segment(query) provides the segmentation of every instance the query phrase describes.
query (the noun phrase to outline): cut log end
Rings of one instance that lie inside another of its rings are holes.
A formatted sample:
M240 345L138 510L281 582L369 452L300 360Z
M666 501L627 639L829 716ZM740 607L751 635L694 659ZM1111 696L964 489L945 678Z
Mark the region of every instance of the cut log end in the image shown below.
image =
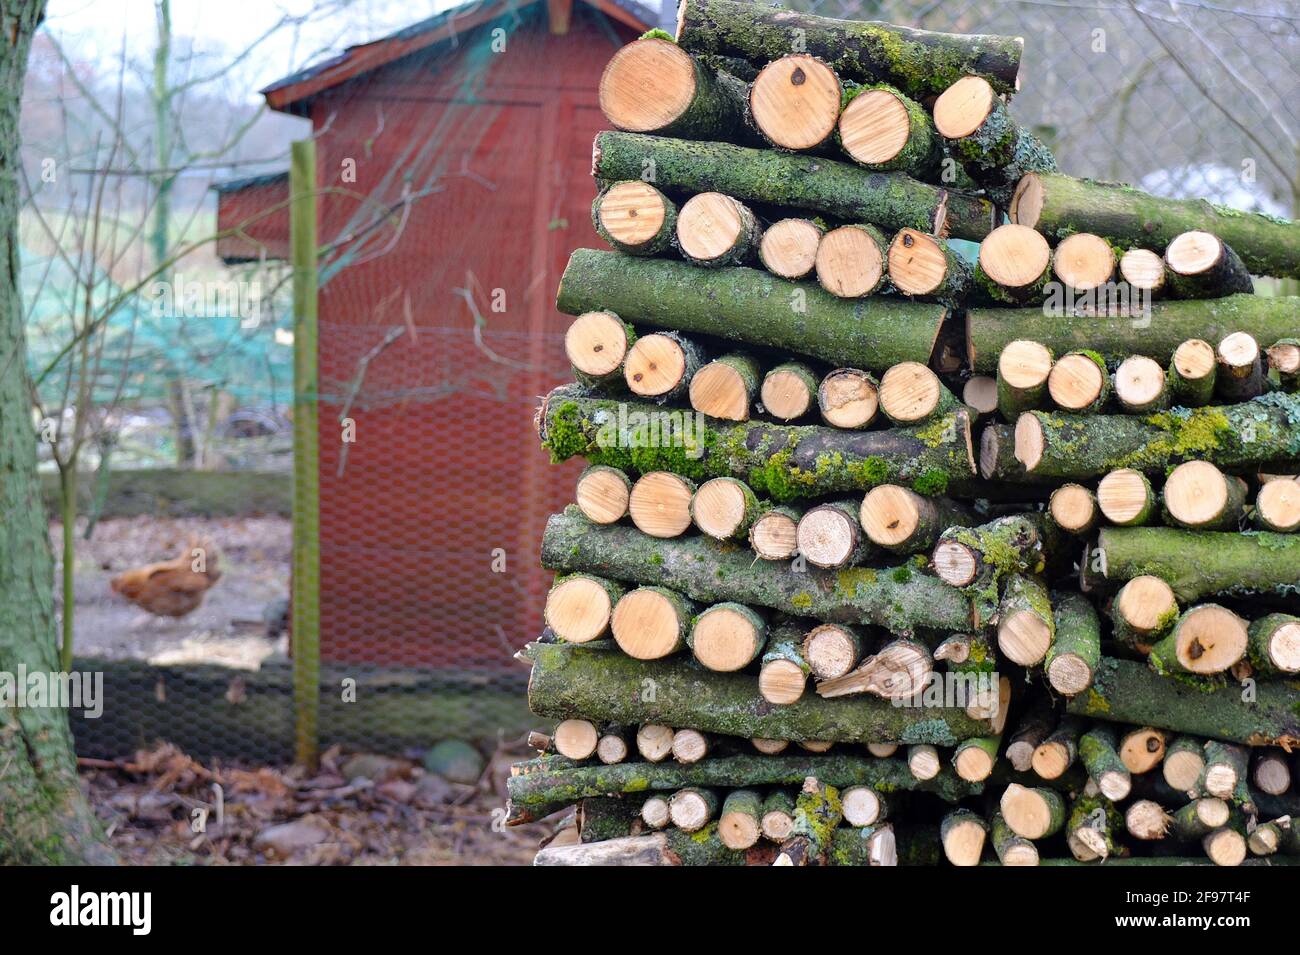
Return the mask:
M853 633L839 624L821 624L809 632L804 642L804 656L814 677L820 680L829 680L845 675L857 664L860 646Z
M958 752L954 760L954 767L957 774L961 779L974 783L984 782L991 774L996 761L994 756L985 750L977 746L968 746Z
M840 115L841 85L834 71L816 58L805 54L791 54L771 62L760 71L750 88L750 111L755 124L766 138L775 145L796 151L810 149L822 144L833 134Z
M765 376L760 390L761 400L765 410L776 418L785 421L794 420L808 413L812 408L815 398L814 392L805 373L799 370L777 367Z
M1251 779L1254 786L1263 792L1276 796L1284 794L1290 789L1292 776L1285 756L1280 753L1266 753L1257 758L1251 772Z
M1026 610L1019 610L1000 616L997 632L998 646L1003 655L1013 662L1026 667L1037 665L1044 659L1052 641L1052 632L1048 623L1037 613Z
M629 499L629 512L634 525L645 534L659 538L669 538L679 536L689 528L691 521L691 505L694 489L688 481L671 472L659 471L643 475L632 487Z
M1300 345L1293 341L1282 341L1266 348L1269 365L1283 375L1293 375L1300 374Z
M742 850L750 848L757 843L762 835L760 822L751 815L743 812L724 812L719 821L718 834L723 844L732 850Z
M661 334L652 334L638 338L626 355L624 363L624 375L627 386L634 394L647 397L656 397L667 394L680 387L687 370L687 357L681 345L671 337Z
M1233 612L1217 605L1207 604L1187 610L1175 628L1175 653L1179 664L1190 673L1205 675L1225 672L1244 657L1248 642L1246 622Z
M836 568L844 565L853 557L859 546L859 530L855 523L843 509L832 505L822 505L809 510L799 521L797 527L797 550L810 563L821 568Z
M963 387L962 398L963 402L981 415L991 414L997 410L998 404L996 379L990 376L978 375L970 378Z
M588 759L595 753L599 739L599 734L595 726L589 721L581 719L569 719L558 724L552 736L552 743L557 753L567 758L578 761Z
M986 275L998 284L1011 289L1025 288L1038 281L1047 270L1051 257L1051 250L1045 238L1031 228L1022 225L1006 224L992 231L981 243L979 253L979 264Z
M666 828L671 821L668 800L661 796L651 796L643 803L640 814L642 820L651 830L658 830Z
M748 501L744 486L731 478L716 478L702 484L695 493L690 504L691 517L696 527L708 536L721 540L731 539L744 527L747 511Z
M849 429L864 428L874 422L879 406L879 397L877 385L865 371L846 368L833 371L823 379L818 389L817 399L822 419L831 426Z
M793 818L789 813L779 810L771 810L764 813L761 819L760 824L763 837L770 841L779 843L785 841L790 835L793 829Z
M565 349L568 360L573 367L584 374L594 377L603 377L613 374L623 364L628 352L627 331L622 321L610 311L595 311L581 314L570 324L565 336Z
M703 367L691 378L689 389L690 404L695 411L721 420L744 421L750 417L750 390L744 376L731 363L715 361Z
M1119 269L1122 278L1133 288L1145 291L1157 292L1165 285L1165 266L1163 258L1155 252L1145 249L1130 249L1120 258Z
M1218 362L1232 375L1240 377L1249 373L1260 359L1260 349L1256 340L1248 332L1235 332L1223 338L1217 349Z
M957 587L965 587L974 581L978 570L977 557L971 547L954 540L944 540L936 545L932 554L932 565L937 576L946 582Z
M1051 353L1042 343L1026 340L1018 340L1008 343L1000 352L998 362L998 376L1008 385L1016 390L1027 391L1041 387L1048 381L1053 365Z
M910 118L906 108L899 96L887 90L866 90L855 96L841 114L838 123L840 142L845 152L859 163L870 165L889 162L899 155L908 142L911 132Z
M909 489L894 485L881 485L867 492L860 509L860 522L870 540L882 546L889 547L903 544L914 534L921 518L921 500L917 494Z
M1256 510L1260 523L1266 528L1277 532L1288 533L1300 530L1300 481L1290 478L1276 478L1265 483L1261 488L1256 500Z
M1068 287L1080 291L1089 291L1105 284L1113 278L1115 267L1115 254L1110 245L1099 236L1089 233L1075 233L1062 240L1053 253L1053 268L1058 278Z
M1162 774L1165 781L1171 788L1181 792L1190 792L1195 788L1205 767L1205 761L1199 750L1187 749L1178 749L1167 754L1162 766Z
M1169 584L1162 579L1151 575L1140 575L1127 582L1118 593L1115 604L1115 613L1137 634L1149 634L1166 622L1177 612L1177 602L1173 591Z
M793 662L785 660L774 660L762 665L759 675L759 691L763 699L772 704L785 705L797 702L803 695L806 689L807 677L803 669Z
M1131 777L1127 772L1111 771L1104 771L1094 780L1102 795L1113 802L1117 802L1127 798L1131 790Z
M1228 504L1230 493L1229 478L1211 463L1204 461L1191 461L1177 466L1167 479L1163 492L1164 504L1169 513L1178 523L1191 528L1201 527L1214 522L1222 516Z
M600 737L596 749L597 758L604 764L609 765L621 763L628 757L628 747L626 742L621 736L614 734L607 734Z
M1097 512L1096 499L1091 491L1079 484L1066 484L1055 490L1049 500L1049 513L1058 526L1070 533L1083 533L1092 527L1096 520Z
M842 812L845 822L852 826L861 827L875 825L882 817L882 803L878 794L868 786L854 786L846 789L841 793Z
M614 127L632 132L653 132L669 126L688 109L696 93L695 66L689 54L673 43L656 37L637 40L620 48L606 67L599 82L598 97L602 112Z
M625 594L615 606L611 621L611 629L618 645L628 655L640 660L656 660L675 652L681 645L683 623L677 606L663 594L655 590L643 588Z
M1016 186L1009 211L1011 222L1030 228L1035 228L1041 216L1046 194L1046 187L1041 177L1036 173L1031 172L1022 177Z
M692 790L683 790L674 794L669 801L670 819L674 825L686 832L696 832L705 827L711 819L713 810L708 800L702 793Z
M577 576L560 582L547 595L544 610L545 623L562 639L571 643L584 643L602 636L608 629L612 608L609 591L597 581L587 577Z
M640 727L636 734L636 746L639 754L648 762L655 763L660 762L670 755L675 731L671 727L655 724L647 724Z
M1114 378L1114 391L1122 405L1129 409L1143 411L1152 407L1162 398L1166 385L1165 372L1157 362L1145 356L1131 356L1123 361L1117 368Z
M938 753L935 747L925 744L910 746L907 758L908 768L915 779L924 781L936 778L943 767Z
M756 738L752 738L751 743L757 751L766 755L775 755L779 754L787 749L790 741L786 740Z
M890 278L899 291L909 295L929 295L942 286L947 276L948 262L940 239L914 229L906 228L898 233L891 243L888 252L888 270Z
M958 80L946 89L935 101L933 115L936 128L946 139L959 139L969 136L978 130L987 119L996 99L995 91L986 79L978 76L967 76Z
M709 746L707 737L702 733L693 729L686 728L677 730L674 734L671 747L671 752L675 760L684 764L690 764L698 762L708 754Z
M692 650L697 660L708 669L720 672L734 672L748 665L759 653L764 636L763 631L755 625L755 618L730 607L716 606L705 611L697 618L692 633Z
M1008 827L1019 836L1032 840L1043 838L1052 832L1054 812L1046 797L1043 790L1033 789L1013 783L1008 786L1000 799L1000 809Z
M575 498L578 507L586 518L596 524L613 524L628 514L631 483L623 473L612 468L602 467L592 467L583 472L576 485Z
M733 198L717 192L705 192L691 197L680 209L677 222L677 240L684 254L694 261L700 263L714 262L724 258L742 242L747 228L747 210Z
M945 827L942 838L942 843L945 856L952 865L960 867L970 867L978 865L987 839L987 826L977 819L967 818L955 822Z
M1121 741L1119 748L1119 754L1122 762L1132 775L1140 775L1152 770L1163 761L1166 750L1165 734L1160 730L1150 727L1143 727L1126 734Z
M1180 275L1189 276L1199 275L1213 268L1224 256L1224 245L1216 235L1202 231L1189 231L1179 235L1170 242L1165 252L1165 262L1172 271Z
M874 237L865 229L850 224L829 231L822 239L817 251L815 265L818 281L832 294L842 298L853 298L869 295L879 287L885 265L881 250Z
M1152 500L1152 491L1149 483L1141 472L1128 468L1120 468L1107 473L1099 483L1096 495L1099 509L1109 522L1119 525L1125 525L1140 521L1149 511Z
M623 246L633 248L643 246L658 235L663 228L667 213L662 194L650 184L637 180L617 182L601 197L598 214L601 226L610 237Z
M1267 652L1270 663L1278 670L1284 673L1300 673L1300 621L1284 623L1274 629L1268 639Z
M1037 746L1034 750L1031 760L1031 767L1035 774L1046 780L1058 779L1071 765L1073 755L1071 749L1064 743L1058 740L1047 740Z
M797 530L797 521L788 514L778 511L770 511L756 518L750 530L750 544L756 555L767 560L782 560L791 559L798 553Z
M815 268L817 250L822 236L822 230L814 223L805 219L790 218L778 221L765 230L761 239L759 253L761 262L771 272L781 277L793 280L804 278Z
M1152 800L1141 799L1132 803L1125 812L1125 825L1127 830L1134 838L1144 841L1157 841L1165 838L1170 826L1170 817L1160 804Z
M1094 360L1083 354L1067 354L1055 363L1048 376L1048 390L1053 400L1059 407L1072 411L1078 411L1093 405L1101 395L1106 385L1106 375Z
M1216 356L1214 348L1206 341L1199 339L1190 339L1181 343L1175 350L1172 357L1172 364L1178 376L1189 381L1199 381L1211 375L1216 368Z
M1203 840L1203 847L1206 854L1216 865L1231 867L1238 866L1245 860L1247 853L1246 837L1233 829L1224 828L1206 835Z
M1065 696L1074 696L1084 691L1093 683L1093 669L1082 656L1074 653L1061 653L1055 657L1047 667L1048 680L1054 689Z
M938 408L945 393L944 387L936 374L925 365L918 362L904 362L891 366L880 380L879 395L881 410L893 421L905 424L921 421L932 415Z

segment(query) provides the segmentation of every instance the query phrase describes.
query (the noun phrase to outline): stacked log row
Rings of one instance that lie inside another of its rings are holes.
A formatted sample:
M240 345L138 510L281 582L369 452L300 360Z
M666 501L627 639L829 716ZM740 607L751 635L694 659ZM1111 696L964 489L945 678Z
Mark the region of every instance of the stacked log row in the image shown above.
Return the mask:
M541 635L518 654L532 668L528 703L552 728L529 737L539 756L513 767L508 823L535 821L577 805L576 824L538 853L537 864L781 865L1286 863L1300 856L1300 570L1300 299L1254 296L1252 275L1300 277L1300 224L1064 175L1047 148L1013 118L1022 40L840 21L732 0L684 0L676 37L655 30L616 53L601 82L600 103L612 127L595 140L593 226L611 250L577 249L560 280L558 309L574 316L564 344L575 378L543 398L535 426L553 460L586 459L571 505L547 522L540 562L555 574ZM969 259L949 239L979 243Z

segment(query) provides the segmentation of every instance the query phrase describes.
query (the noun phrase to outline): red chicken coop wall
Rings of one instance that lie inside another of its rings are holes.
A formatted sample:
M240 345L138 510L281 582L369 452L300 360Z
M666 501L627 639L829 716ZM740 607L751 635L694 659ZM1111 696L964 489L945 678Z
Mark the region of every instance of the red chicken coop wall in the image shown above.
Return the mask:
M417 55L330 91L312 102L311 116L317 137L323 277L319 305L321 557L321 650L324 661L479 670L515 669L511 654L540 629L542 601L550 579L536 564L545 518L570 500L577 466L550 467L531 426L536 398L569 376L561 345L566 320L553 310L556 285L570 250L596 241L590 222L590 147L602 123L594 94L607 57L633 34L579 5L567 36L550 35L539 5L506 25L504 50L495 49L491 24L431 53Z

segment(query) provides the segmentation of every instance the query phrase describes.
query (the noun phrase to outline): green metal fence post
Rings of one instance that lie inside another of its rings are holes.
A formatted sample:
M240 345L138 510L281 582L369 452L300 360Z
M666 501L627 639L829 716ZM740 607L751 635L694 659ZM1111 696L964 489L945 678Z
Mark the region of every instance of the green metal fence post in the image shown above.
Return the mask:
M318 732L320 656L320 614L319 595L320 573L317 371L317 272L316 155L314 139L292 142L290 176L290 238L293 273L294 339L294 398L293 563L292 638L296 755L297 762L315 769L318 757Z

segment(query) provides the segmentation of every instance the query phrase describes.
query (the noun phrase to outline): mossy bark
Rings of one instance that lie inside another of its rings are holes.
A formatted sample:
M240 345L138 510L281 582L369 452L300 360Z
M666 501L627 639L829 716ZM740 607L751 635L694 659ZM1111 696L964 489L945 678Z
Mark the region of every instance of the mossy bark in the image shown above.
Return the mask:
M1046 513L1032 512L1027 514L1005 516L975 527L951 527L941 534L935 551L950 541L965 548L974 559L974 573L971 581L960 588L972 602L972 618L977 627L987 626L994 615L1002 594L1002 583L1012 575L1042 573L1046 568L1062 537Z
M1065 827L1068 846L1079 862L1090 862L1121 857L1127 854L1127 849L1115 839L1116 834L1124 830L1123 818L1111 801L1099 795L1080 795L1071 804Z
M994 363L998 365L995 370L998 402L998 410L1007 421L1014 422L1019 415L1026 411L1048 407L1050 401L1046 376L1040 384L1026 387L1015 386L1008 382L1002 373L1000 363ZM1011 447L1013 443L1008 442L1007 447Z
M1113 729L1105 725L1097 725L1082 735L1079 742L1079 757L1092 780L1099 783L1104 775L1115 775L1127 779L1131 779L1131 774L1123 762L1118 751L1118 742Z
M824 755L805 754L772 756L744 755L705 758L693 764L628 762L613 765L581 764L556 756L546 756L515 764L507 783L510 802L507 823L513 825L539 820L557 810L587 797L655 792L674 792L688 786L714 787L799 786L809 775L841 788L864 784L881 793L914 791L930 793L952 804L982 791L980 785L967 783L945 768L934 780L916 781L903 760L839 753Z
M1045 301L1049 282L1053 279L1050 258L1042 273L1031 281L1019 286L1004 285L993 278L977 263L973 272L973 301L988 304L1013 306L1015 311L1023 311L1042 315L1043 309L1025 307L1038 305ZM1017 335L1007 341L1020 338L1042 340L1029 335Z
M1103 658L1091 689L1067 702L1068 713L1135 725L1142 725L1255 746L1274 745L1293 747L1300 745L1300 685L1293 681L1258 683L1254 689L1255 700L1244 702L1241 687L1201 688L1161 677L1141 662Z
M1092 232L1123 248L1145 248L1162 254L1171 241L1185 231L1204 231L1215 235L1236 251L1251 274L1282 277L1300 277L1300 223L1259 213L1246 213L1197 199L1178 199L1153 196L1131 187L1049 173L1038 173L1043 190L1042 208L1033 227L1055 242L1077 232Z
M838 788L810 776L805 782L795 802L795 811L791 835L780 847L780 857L797 866L823 864L825 855L830 848L834 833L844 817Z
M778 8L768 8L737 0L687 0L679 16L678 42L690 52L736 56L762 63L793 52L806 52L826 60L841 76L861 82L884 81L915 97L940 93L963 75L983 76L1000 93L1015 93L1023 39L989 35L962 35L932 32L873 21L839 20ZM800 50L794 50L796 36L801 38Z
M1107 579L1126 580L1149 573L1168 582L1179 600L1186 605L1212 595L1249 596L1264 593L1293 597L1300 592L1300 537L1262 532L1235 533L1190 531L1169 528L1102 528L1098 538L1098 556Z
M658 230L654 235L639 243L629 243L617 239L608 232L602 223L600 212L603 203L610 189L615 183L602 189L592 203L592 221L597 234L614 249L627 255L656 255L672 247L675 237L678 208L674 202L657 190L654 190L662 205L664 213L663 222ZM643 183L649 188L654 189L647 183Z
M1209 373L1198 378L1187 378L1180 374L1171 354L1166 375L1167 391L1170 404L1183 407L1199 407L1209 404L1214 399L1217 374L1217 364L1211 367Z
M981 241L994 225L994 207L988 201L921 182L899 172L872 172L853 164L810 155L620 132L602 132L594 140L592 174L599 180L613 181L640 178L647 166L653 167L655 187L673 192L696 193L716 190L746 203L810 211L844 222L869 222L891 233L905 227L940 236Z
M1009 208L1015 187L1022 177L1031 172L1054 172L1058 167L1051 151L1044 143L1014 120L1003 102L994 97L989 114L977 130L966 137L947 140L948 149L974 181L983 187L992 200L1002 209Z
M1000 863L1005 860L1011 850L1027 848L1033 851L1036 858L1037 851L1032 842L1014 833L1007 824L1002 814L999 812L994 814L991 823L991 842Z
M7 170L0 178L0 353L6 369L0 377L0 500L5 518L0 523L0 673L58 674L60 667L54 628L52 561L45 510L42 503L32 419L32 391L27 372L17 226L20 204L17 178L20 104L32 38L43 18L45 2L20 0L4 6L4 55L0 57L0 166ZM108 864L117 860L80 788L66 709L55 707L0 705L0 865L67 865Z
M587 248L574 251L561 279L556 308L572 315L595 309L610 309L629 319L651 325L800 353L835 364L880 371L903 361L928 362L947 310L942 306L878 297L851 300L838 298L813 283L786 281L764 271L737 267L703 270L682 262L663 259L637 259Z
M597 842L639 834L640 826L640 804L632 800L626 800L614 797L594 797L581 800L578 804L577 815L580 838L583 843Z
M1100 314L1062 314L1037 308L971 308L967 314L968 357L976 373L994 373L1003 346L1020 338L1043 343L1056 355L1083 348L1098 352L1107 362L1117 363L1132 355L1144 355L1166 366L1180 343L1198 337L1214 344L1233 332L1246 331L1262 343L1293 335L1300 322L1300 297L1268 297L1236 294L1221 299L1156 302L1147 311L1137 307L1110 309Z
M1038 618L1046 628L1051 642L1055 640L1055 617L1048 590L1043 578L1037 575L1014 573L1006 577L1001 598L998 605L998 615L1001 622L1018 613L1028 613ZM1032 666L1040 661L1023 661L1023 665ZM1003 643L1000 647L1006 655L1006 647ZM1050 643L1044 654L1052 648Z
M1052 678L1053 665L1087 672L1089 686L1100 660L1100 623L1097 612L1090 601L1080 593L1057 591L1052 594L1051 601L1055 617L1055 638L1044 660L1045 671L1058 692L1066 693ZM1087 689L1085 685L1068 694L1074 695Z
M588 397L570 386L552 391L538 412L537 423L541 441L556 462L583 455L591 464L603 464L638 473L667 469L693 480L730 476L744 481L755 491L777 501L865 491L882 483L901 484L926 494L941 494L951 486L970 488L974 470L967 411L964 407L921 425L877 431L848 431L819 426L776 425L757 421L734 423L662 410L652 405Z
M760 656L763 665L780 661L791 663L800 669L806 677L811 670L803 651L804 633L800 625L786 624L775 629L769 634Z
M845 624L877 624L895 633L910 633L920 629L967 630L970 622L970 606L960 591L908 566L827 571L810 568L799 572L784 562L756 561L748 549L699 537L655 539L625 525L593 526L573 507L550 518L543 538L541 560L547 569L588 572L644 584L669 584L697 601L711 603L731 600L751 606L764 606L785 613ZM763 737L767 734L756 732L742 735Z
M624 724L659 723L748 738L861 742L891 740L952 745L964 738L989 735L989 722L970 718L961 707L898 707L889 701L868 697L827 699L807 694L796 703L774 708L759 696L756 680L750 675L713 673L679 660L636 661L605 645L593 644L578 646L530 642L520 656L534 664L529 683L529 706L536 715L561 719L578 717Z
M1040 459L1031 467L1027 465L1028 472L1068 480L1089 479L1119 468L1132 468L1149 474L1162 473L1168 468L1190 460L1205 460L1225 470L1240 470L1272 465L1288 465L1300 461L1300 397L1274 393L1240 404L1168 411L1146 416L1108 415L1075 415L1030 411L1042 428L1043 444Z

